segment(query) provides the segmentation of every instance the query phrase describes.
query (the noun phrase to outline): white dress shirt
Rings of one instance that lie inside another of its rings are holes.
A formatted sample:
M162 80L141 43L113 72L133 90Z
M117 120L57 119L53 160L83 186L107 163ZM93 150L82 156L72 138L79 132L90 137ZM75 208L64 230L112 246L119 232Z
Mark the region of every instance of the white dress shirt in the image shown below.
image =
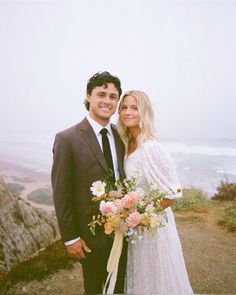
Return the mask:
M118 165L117 156L116 150L115 141L111 127L111 125L109 122L107 126L103 126L98 123L88 115L86 117L92 128L97 138L99 144L101 148L101 150L103 150L102 143L102 136L100 132L103 128L106 128L108 131L107 136L108 134L108 138L110 145L112 156L114 171L116 181L119 177ZM80 237L79 237L72 240L65 242L66 247L67 246L71 245L80 239Z

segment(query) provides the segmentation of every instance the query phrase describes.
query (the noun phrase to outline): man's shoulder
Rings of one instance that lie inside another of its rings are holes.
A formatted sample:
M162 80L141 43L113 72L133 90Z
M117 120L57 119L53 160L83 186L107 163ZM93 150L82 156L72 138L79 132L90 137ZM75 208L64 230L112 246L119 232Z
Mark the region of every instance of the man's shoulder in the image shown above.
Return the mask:
M61 131L57 133L57 136L60 136L68 138L69 137L73 135L79 131L86 123L86 119L84 118L82 121L72 126Z

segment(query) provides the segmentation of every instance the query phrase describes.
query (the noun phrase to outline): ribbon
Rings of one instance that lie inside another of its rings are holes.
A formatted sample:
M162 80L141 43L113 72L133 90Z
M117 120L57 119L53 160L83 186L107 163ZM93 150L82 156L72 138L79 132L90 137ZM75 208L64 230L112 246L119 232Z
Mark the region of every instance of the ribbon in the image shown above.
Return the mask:
M123 244L123 236L120 231L116 231L111 251L109 257L107 265L107 271L108 273L105 285L103 289L103 294L113 294L114 292L117 276L118 271L119 261L121 255ZM108 289L107 286L107 285L109 281L109 284ZM107 289L107 291L106 292L106 287Z

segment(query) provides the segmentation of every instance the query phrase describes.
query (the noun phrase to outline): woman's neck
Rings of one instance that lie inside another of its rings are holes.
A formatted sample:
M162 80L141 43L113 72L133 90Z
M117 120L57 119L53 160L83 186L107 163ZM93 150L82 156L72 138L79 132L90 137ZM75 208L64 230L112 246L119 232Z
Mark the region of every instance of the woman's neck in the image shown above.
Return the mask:
M140 131L141 131L139 127L131 127L130 129L129 127L130 139L131 137L130 141L135 142L137 141L137 138L140 133Z
M130 139L129 143L128 154L130 154L134 152L136 150L137 146L137 138L140 133L140 128L138 127L139 128L134 127L136 128L131 128L129 129L130 135Z

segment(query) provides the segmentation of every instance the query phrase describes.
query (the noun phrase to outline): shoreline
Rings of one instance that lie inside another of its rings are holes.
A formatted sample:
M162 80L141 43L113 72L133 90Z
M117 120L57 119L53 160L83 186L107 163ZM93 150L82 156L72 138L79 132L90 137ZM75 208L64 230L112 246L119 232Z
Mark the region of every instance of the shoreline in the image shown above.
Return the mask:
M49 172L40 171L36 168L29 167L0 158L0 174L3 178L6 183L16 183L21 184L24 188L19 195L21 197L32 205L33 207L41 209L49 213L54 212L54 205L47 205L34 202L27 199L27 196L32 192L38 189L51 187L51 180ZM220 186L220 181L225 180L225 175L218 174L214 171L209 171L197 169L194 170L188 169L183 165L182 161L183 157L174 157L174 159L178 164L177 166L182 168L177 168L177 172L180 183L182 186L182 188L197 188L201 190L205 193L208 198L210 198L216 193L216 189L219 184ZM232 176L228 179L235 182L236 176ZM194 179L195 183L191 183L190 179Z
M18 183L25 187L24 188L19 195L21 197L26 201L30 203L33 207L44 210L48 213L54 212L54 206L41 204L28 200L27 197L30 193L38 189L43 188L51 187L51 182L49 173L44 172L40 172L34 169L25 167L0 159L0 175L6 183Z

